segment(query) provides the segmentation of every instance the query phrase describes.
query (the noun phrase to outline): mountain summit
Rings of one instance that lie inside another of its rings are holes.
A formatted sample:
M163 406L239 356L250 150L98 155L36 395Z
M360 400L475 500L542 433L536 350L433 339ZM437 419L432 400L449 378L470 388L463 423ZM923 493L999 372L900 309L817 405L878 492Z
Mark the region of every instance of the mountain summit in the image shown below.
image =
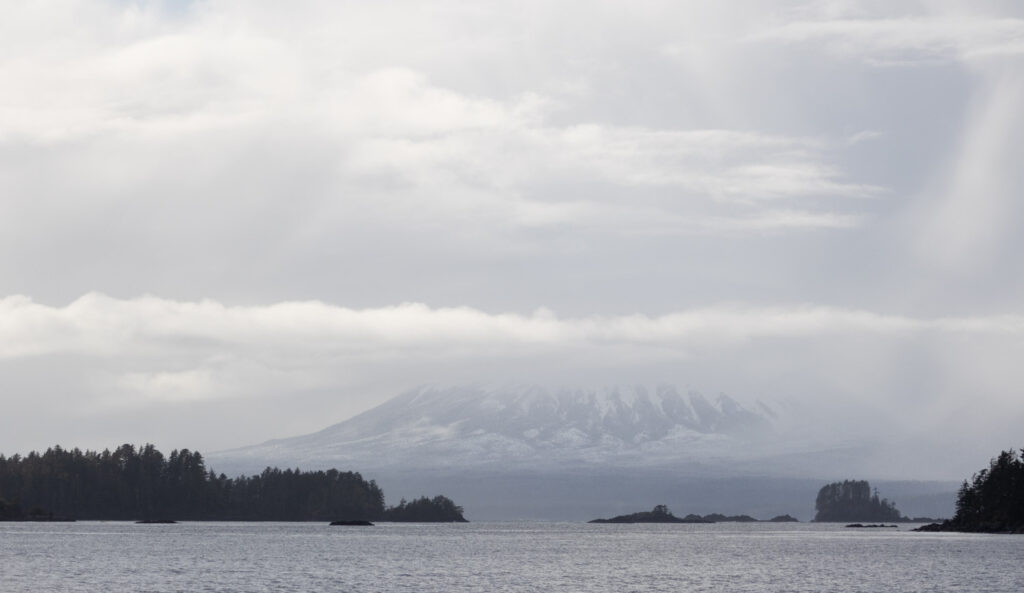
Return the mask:
M384 468L513 468L554 469L558 467L597 464L607 467L664 466L705 461L709 458L730 458L748 448L750 442L772 434L777 413L762 402L748 407L723 394L710 399L694 391L682 395L673 386L553 390L531 385L500 388L476 386L446 387L422 387L400 395L372 409L316 433L219 453L217 457L234 466L258 468L270 464L310 467L353 467L365 470Z

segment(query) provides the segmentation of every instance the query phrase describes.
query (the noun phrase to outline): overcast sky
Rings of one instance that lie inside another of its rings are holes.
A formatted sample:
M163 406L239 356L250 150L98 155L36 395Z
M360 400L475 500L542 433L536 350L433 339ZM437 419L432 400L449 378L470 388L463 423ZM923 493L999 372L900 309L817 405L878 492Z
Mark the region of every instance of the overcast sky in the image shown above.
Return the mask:
M670 382L702 391L814 407L839 430L853 417L875 418L884 437L921 445L908 471L955 477L1020 441L1024 406L1024 4L1012 1L404 2L24 2L3 0L0 35L0 451L8 454L55 444L101 448L131 441L212 450L317 430L418 384L511 381L564 385Z

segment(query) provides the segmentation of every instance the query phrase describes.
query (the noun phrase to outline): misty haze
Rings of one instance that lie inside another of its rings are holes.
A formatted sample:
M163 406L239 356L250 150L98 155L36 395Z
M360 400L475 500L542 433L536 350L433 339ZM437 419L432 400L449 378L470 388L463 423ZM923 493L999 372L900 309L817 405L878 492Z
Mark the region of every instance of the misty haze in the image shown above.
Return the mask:
M0 559L4 591L679 591L1024 591L1024 489L1024 364L1024 167L1024 6L1012 1L697 0L692 2L228 2L221 0L71 0L55 4L0 1Z

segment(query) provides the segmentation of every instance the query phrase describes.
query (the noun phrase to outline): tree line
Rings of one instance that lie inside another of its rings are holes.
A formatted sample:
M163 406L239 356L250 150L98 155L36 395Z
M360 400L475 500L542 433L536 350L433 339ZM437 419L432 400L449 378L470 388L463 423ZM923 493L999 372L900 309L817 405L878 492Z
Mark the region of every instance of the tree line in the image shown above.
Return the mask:
M127 444L100 452L53 447L40 454L34 451L25 456L0 457L0 519L39 518L69 518L91 520L136 520L143 519L281 521L296 521L349 519L372 520L450 521L462 519L462 509L445 497L425 498L386 509L382 489L372 480L367 481L357 472L335 470L305 471L269 467L257 475L230 478L207 468L201 453L187 449L175 450L166 456L150 444L139 447Z

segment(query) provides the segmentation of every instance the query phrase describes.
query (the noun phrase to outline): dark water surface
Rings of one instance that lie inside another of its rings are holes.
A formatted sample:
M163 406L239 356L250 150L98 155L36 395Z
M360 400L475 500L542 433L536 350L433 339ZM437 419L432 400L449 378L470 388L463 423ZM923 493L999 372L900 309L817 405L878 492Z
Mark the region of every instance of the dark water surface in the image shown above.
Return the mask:
M0 589L3 593L40 592L256 592L383 591L448 592L470 591L663 592L810 592L959 591L1008 593L1024 591L1024 536L910 533L907 528L846 530L840 525L794 524L640 525L595 525L567 523L382 524L374 527L337 527L308 523L185 523L174 525L138 525L127 523L81 522L60 524L0 523Z

